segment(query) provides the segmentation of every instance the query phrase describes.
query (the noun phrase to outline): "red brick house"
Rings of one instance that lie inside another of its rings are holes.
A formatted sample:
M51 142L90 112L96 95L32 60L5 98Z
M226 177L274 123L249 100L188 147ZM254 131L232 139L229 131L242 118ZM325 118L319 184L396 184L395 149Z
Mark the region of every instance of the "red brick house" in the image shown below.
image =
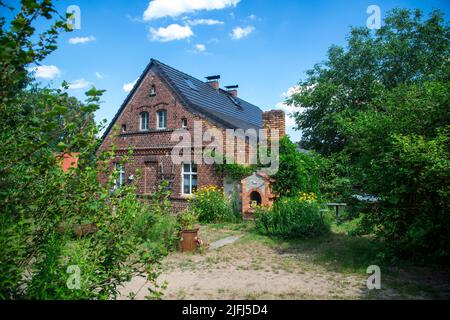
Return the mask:
M224 186L224 178L218 174L212 164L198 163L193 162L176 164L172 161L171 153L177 142L171 141L171 136L175 131L183 129L189 132L194 131L194 121L202 121L202 131L213 128L224 132L228 129L247 129L278 128L281 136L285 134L285 116L283 111L279 110L264 112L258 107L238 97L237 86L231 86L221 89L219 85L220 76L207 77L206 83L156 60L152 59L121 106L104 134L100 150L109 149L113 143L117 149L117 161L131 149L133 150L133 159L123 167L115 164L120 172L119 185L130 181L136 169L140 169L142 173L138 182L138 193L143 196L151 194L161 180L169 180L172 191L172 201L175 212L185 208L187 199L197 187L212 185L220 187ZM244 148L238 147L235 153L250 152L246 140ZM202 148L209 143L202 143Z

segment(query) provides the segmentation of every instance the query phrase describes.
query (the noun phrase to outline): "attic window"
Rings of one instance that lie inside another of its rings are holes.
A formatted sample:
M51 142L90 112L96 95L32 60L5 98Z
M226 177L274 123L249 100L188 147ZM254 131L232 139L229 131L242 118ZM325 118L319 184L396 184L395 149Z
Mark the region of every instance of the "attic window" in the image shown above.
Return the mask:
M150 97L156 96L156 89L155 85L152 85L150 89L150 94L149 92Z
M121 130L123 134L124 133L127 131L126 124L122 124Z
M239 101L238 101L232 96L230 95L228 96L231 101L238 107L238 109L242 110L242 107Z
M191 90L198 91L198 89L194 83L189 79L184 79L186 83L189 87Z

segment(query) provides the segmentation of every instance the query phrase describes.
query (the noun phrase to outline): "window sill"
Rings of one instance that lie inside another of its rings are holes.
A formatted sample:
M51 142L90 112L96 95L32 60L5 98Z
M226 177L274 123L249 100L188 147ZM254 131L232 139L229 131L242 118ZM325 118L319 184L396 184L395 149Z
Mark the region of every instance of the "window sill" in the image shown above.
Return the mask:
M131 132L121 133L120 136L141 135L151 134L158 133L170 133L174 131L175 130L167 129L150 129L152 130L142 131L135 131Z

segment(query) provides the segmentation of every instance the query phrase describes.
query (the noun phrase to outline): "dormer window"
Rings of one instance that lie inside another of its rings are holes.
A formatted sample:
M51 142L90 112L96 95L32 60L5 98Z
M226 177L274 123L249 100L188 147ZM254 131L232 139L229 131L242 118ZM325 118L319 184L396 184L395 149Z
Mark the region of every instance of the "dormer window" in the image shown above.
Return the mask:
M151 85L150 90L150 94L149 92L150 97L152 97L156 96L156 89L155 85Z
M185 129L186 129L188 125L187 120L188 119L184 118L180 121L182 121L182 128Z
M165 110L161 110L157 112L157 118L158 124L157 128L161 130L162 129L167 129L167 111Z
M142 112L140 115L140 130L143 131L148 131L149 129L149 113L147 112Z

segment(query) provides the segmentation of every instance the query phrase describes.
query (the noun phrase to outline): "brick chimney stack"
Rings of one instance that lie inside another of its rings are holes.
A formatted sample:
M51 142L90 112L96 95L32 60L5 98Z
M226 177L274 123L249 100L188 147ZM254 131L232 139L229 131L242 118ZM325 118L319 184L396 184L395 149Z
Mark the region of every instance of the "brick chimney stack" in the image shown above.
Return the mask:
M268 132L268 136L270 136L270 129L278 129L279 131L279 137L280 139L286 135L285 116L285 112L281 110L269 110L271 111L263 112L263 129L265 129L269 130Z
M225 86L225 89L226 87L228 93L230 93L233 97L237 97L238 95L238 90L236 90L240 87L237 85L231 85L229 86Z
M219 79L220 79L220 75L216 75L214 76L210 76L206 77L207 81L208 84L212 87L217 90L220 88Z

